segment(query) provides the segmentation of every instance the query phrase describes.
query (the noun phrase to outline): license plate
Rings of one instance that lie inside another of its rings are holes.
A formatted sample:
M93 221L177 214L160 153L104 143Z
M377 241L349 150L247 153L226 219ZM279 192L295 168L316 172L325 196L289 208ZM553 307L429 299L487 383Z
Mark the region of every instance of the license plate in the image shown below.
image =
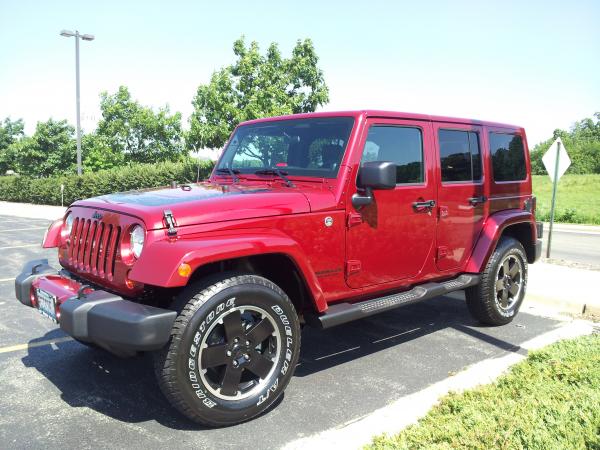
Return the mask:
M43 290L38 288L37 293L38 311L44 316L57 323L56 312L56 296L53 295Z

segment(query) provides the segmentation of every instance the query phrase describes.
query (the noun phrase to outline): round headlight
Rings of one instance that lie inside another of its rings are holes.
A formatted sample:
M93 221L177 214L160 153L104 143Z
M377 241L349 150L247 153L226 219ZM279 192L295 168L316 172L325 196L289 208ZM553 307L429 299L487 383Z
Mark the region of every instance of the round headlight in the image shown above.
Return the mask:
M130 234L130 238L131 248L133 255L137 258L139 258L142 252L143 247L144 243L145 235L144 231L142 227L137 225L132 228Z
M74 220L73 215L69 213L64 223L64 233L66 236L70 236L71 233Z

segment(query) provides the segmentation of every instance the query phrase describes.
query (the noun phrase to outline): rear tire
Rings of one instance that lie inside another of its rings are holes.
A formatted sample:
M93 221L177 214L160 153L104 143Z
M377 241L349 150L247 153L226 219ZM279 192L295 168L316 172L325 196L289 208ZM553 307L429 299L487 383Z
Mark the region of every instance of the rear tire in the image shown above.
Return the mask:
M481 275L481 280L479 284L465 290L466 303L472 316L482 323L490 325L503 325L511 322L516 315L522 303L525 294L527 282L527 260L524 249L520 242L511 237L503 237L490 257L484 271Z
M210 285L194 284L185 289L176 303L184 304L173 326L171 339L165 348L154 354L156 375L161 389L172 405L191 420L207 426L225 426L244 422L266 411L282 394L293 374L300 353L300 326L293 304L284 292L270 280L254 275L232 276L228 274Z

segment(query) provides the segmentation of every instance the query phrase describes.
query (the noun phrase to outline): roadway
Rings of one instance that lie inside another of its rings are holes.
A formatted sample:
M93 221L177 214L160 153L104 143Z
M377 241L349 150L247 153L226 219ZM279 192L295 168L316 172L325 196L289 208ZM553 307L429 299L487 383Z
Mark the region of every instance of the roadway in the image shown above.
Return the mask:
M560 224L555 224L553 230L551 252L551 259L560 259L565 261L594 266L594 268L600 268L600 227L592 226L583 226ZM543 257L546 257L546 250L549 226L546 222L544 225L544 240Z

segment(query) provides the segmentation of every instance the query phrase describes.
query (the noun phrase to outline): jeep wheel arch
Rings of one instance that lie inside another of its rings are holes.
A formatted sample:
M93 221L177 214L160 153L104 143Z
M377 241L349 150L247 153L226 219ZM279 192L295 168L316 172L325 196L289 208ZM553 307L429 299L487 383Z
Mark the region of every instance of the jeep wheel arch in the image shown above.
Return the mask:
M490 256L496 247L499 241L502 236L509 236L518 240L523 246L526 252L528 262L532 262L535 258L535 252L534 245L537 233L533 216L529 211L512 209L498 212L488 217L465 268L465 272L472 273L480 273L484 268Z
M316 311L321 312L328 308L319 282L314 271L299 244L284 234L275 230L261 231L233 230L228 233L206 234L193 240L186 239L173 242L167 240L155 242L148 246L134 266L129 276L132 280L151 285L170 288L186 286L192 278L196 277L204 270L212 270L220 265L235 261L234 268L245 269L241 264L247 264L264 267L264 260L271 258L275 262L285 261L288 268L294 268L306 292ZM183 277L176 270L183 262L191 266L191 276ZM267 276L270 271L263 269L257 272ZM162 261L159 266L156 261Z

